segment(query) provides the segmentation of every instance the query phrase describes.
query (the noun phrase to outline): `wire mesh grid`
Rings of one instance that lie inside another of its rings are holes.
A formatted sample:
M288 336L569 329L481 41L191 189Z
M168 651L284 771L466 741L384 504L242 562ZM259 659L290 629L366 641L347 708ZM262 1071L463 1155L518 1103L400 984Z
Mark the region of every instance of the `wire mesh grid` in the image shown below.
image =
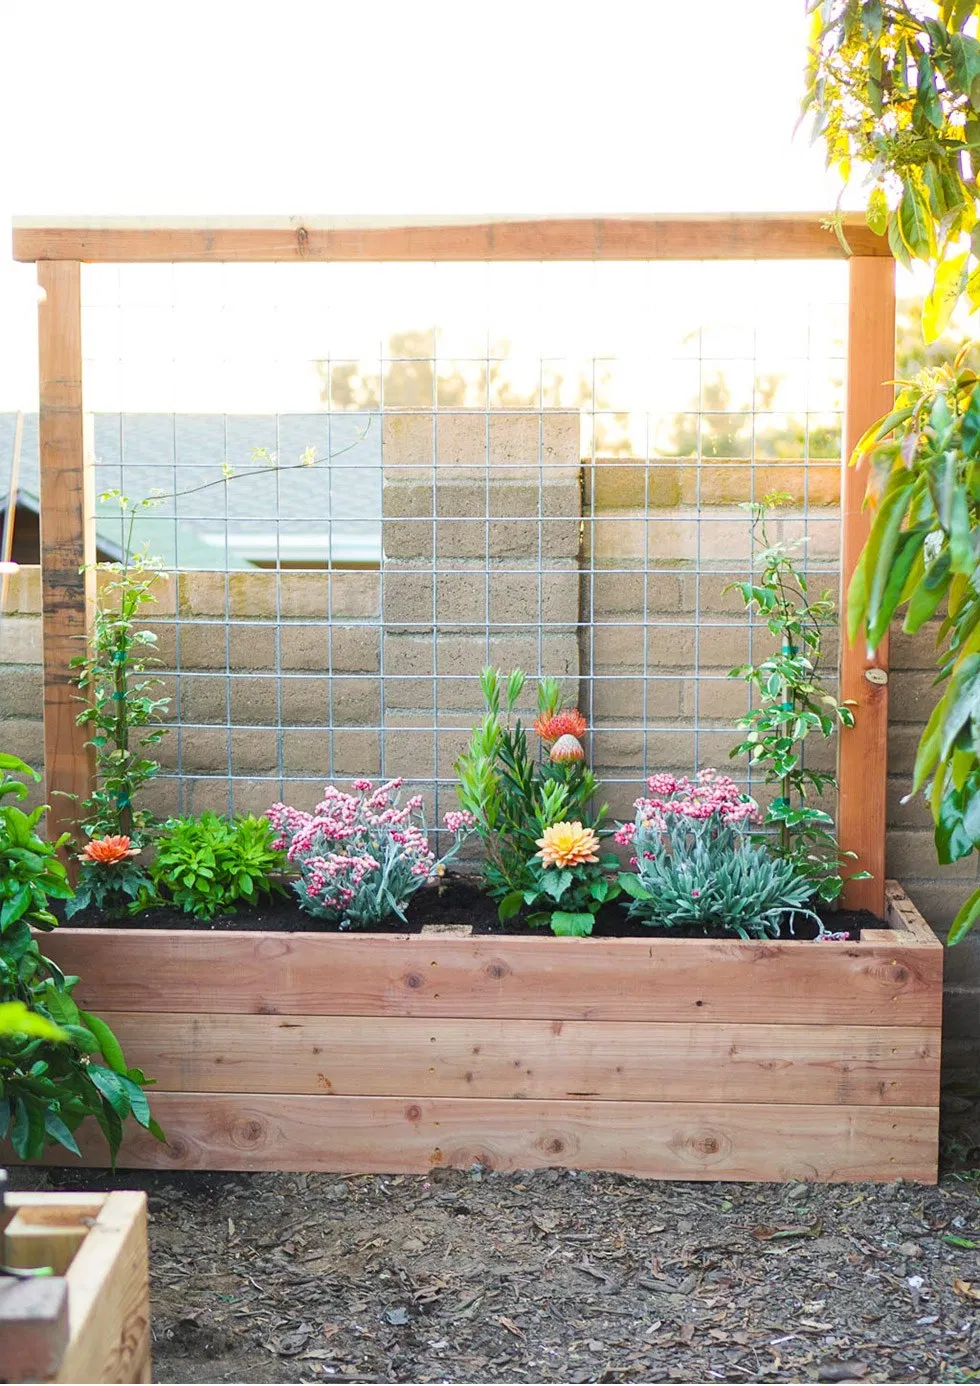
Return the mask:
M728 670L761 654L769 637L728 587L754 570L749 504L775 489L789 496L776 529L798 540L813 584L837 587L846 280L839 265L763 265L487 266L89 266L84 269L85 385L98 492L166 493L136 524L134 543L162 556L171 576L153 616L174 730L161 746L160 810L261 810L277 798L310 807L325 782L397 775L424 793L431 823L455 805L453 764L480 709L477 675L485 663L556 677L589 719L589 751L613 813L626 818L647 774L725 764L749 692ZM101 552L114 558L126 543L116 501L101 501L97 517ZM731 773L757 793L745 764Z

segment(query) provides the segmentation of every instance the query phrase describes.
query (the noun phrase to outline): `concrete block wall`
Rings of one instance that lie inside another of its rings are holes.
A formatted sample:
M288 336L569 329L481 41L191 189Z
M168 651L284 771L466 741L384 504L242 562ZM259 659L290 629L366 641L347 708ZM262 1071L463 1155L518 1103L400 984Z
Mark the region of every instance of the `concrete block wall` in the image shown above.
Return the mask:
M184 573L161 584L154 614L164 688L180 721L158 749L168 777L155 784L150 801L159 813L217 808L262 811L277 796L309 808L326 780L400 774L423 783L430 818L436 808L433 781L440 780L439 812L454 806L452 766L480 709L476 676L485 662L557 675L591 718L593 758L614 815L627 818L644 775L662 767L687 773L695 762L727 768L735 717L748 706L745 686L726 678L729 667L765 650L769 633L746 622L740 597L724 588L748 575L749 531L731 467L705 468L698 517L688 467L650 469L633 458L580 462L577 413L386 415L384 428L383 563L382 571ZM888 866L941 934L977 880L976 859L941 869L935 861L929 815L920 801L905 803L919 733L933 701L933 631L912 640L896 631L892 645ZM40 601L37 569L14 575L0 631L0 745L38 766L42 763ZM947 1053L952 1066L974 1064L980 1047L980 939L980 933L947 954ZM825 468L805 480L800 466L780 465L776 484L810 503L808 534L816 586L837 586L838 494ZM832 755L817 745L812 763L831 767ZM802 521L788 519L786 534L801 533Z

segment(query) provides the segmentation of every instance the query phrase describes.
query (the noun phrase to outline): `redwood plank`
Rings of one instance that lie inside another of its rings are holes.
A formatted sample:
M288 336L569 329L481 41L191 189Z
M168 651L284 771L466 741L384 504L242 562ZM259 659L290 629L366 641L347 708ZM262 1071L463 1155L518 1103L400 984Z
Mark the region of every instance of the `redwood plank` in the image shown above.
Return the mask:
M103 1207L67 1270L71 1338L55 1380L66 1383L93 1382L121 1382L142 1380L150 1350L150 1317L148 1283L147 1199L144 1192L119 1191L107 1193Z
M461 218L287 218L253 222L229 219L198 222L136 219L55 225L14 221L13 258L26 261L63 259L88 262L275 261L377 261L799 259L840 259L845 254L834 232L825 228L826 213L713 215L617 215L601 217L502 217L471 221ZM861 217L846 218L846 235L853 255L892 258L886 240L872 233Z
M903 1178L935 1183L938 1112L933 1108L790 1106L785 1105L558 1101L486 1101L455 1099L227 1095L157 1093L155 1112L171 1142L166 1148L130 1124L118 1163L127 1168L423 1173L435 1167L481 1165L504 1171L554 1166L688 1180L888 1180ZM101 1134L87 1125L78 1133L86 1162L99 1167L107 1162Z
M46 822L49 839L76 828L79 802L90 795L93 782L92 752L86 745L89 729L77 726L78 695L71 681L70 661L84 651L94 611L94 571L79 571L94 561L94 519L87 488L83 438L80 267L76 262L38 264L38 281L46 296L39 305L40 453L40 503L45 765L45 795L50 807Z
M872 655L860 637L853 645L841 638L840 697L853 703L855 727L841 730L838 751L838 837L842 849L856 853L855 867L871 872L871 880L850 882L845 888L844 903L851 908L867 908L880 917L884 914L888 707L888 636ZM847 398L842 456L841 503L841 577L842 609L853 573L870 528L873 513L863 507L869 466L866 459L858 468L849 464L855 445L869 426L891 409L894 399L895 349L895 268L888 260L853 259L850 266Z
M814 944L806 942L725 942L690 939L581 939L330 934L230 933L63 928L44 938L44 949L64 970L81 976L77 994L84 1005L96 1011L302 1015L382 1015L587 1020L695 1021L936 1026L941 1019L942 952L919 944Z
M861 1026L730 1025L552 1021L192 1014L109 1013L104 1016L122 1042L129 1062L145 1069L157 1081L157 1091L267 1094L307 1094L537 1099L587 1098L596 1100L709 1101L845 1105L934 1106L938 1103L940 1036L939 1029Z

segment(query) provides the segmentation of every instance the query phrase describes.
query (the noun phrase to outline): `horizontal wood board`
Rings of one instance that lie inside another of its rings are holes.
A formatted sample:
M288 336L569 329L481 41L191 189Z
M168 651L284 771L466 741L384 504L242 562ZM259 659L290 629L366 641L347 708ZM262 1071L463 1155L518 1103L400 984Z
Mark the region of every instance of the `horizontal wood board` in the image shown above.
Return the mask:
M601 217L489 218L468 222L461 218L355 219L286 218L253 223L219 220L209 222L130 220L45 225L14 221L13 253L16 260L66 259L87 262L152 262L381 261L801 259L841 259L848 254L827 222L827 213L800 214L718 215L621 215ZM863 218L849 217L845 224L849 252L857 256L892 257L886 239L871 232Z
M65 929L44 938L44 947L63 970L82 976L76 995L89 1010L122 1012L324 1015L757 1023L936 1026L941 1022L942 948L916 942L839 944L643 939L606 940L505 937L235 933Z
M512 1170L552 1166L613 1171L658 1178L758 1180L810 1179L823 1181L903 1178L935 1182L938 1114L934 1108L791 1106L728 1103L564 1102L365 1097L265 1096L157 1093L153 1105L171 1144L163 1148L143 1131L129 1129L118 1163L125 1168L324 1171L358 1173L419 1173L443 1166L468 1168L476 1162L493 1169ZM105 1151L98 1130L85 1129L79 1139L87 1164L105 1165Z
M224 1093L451 1097L468 1098L633 1100L655 1102L711 1101L845 1105L935 1106L939 1084L940 1030L928 1027L754 1025L299 1016L158 1015L105 1013L129 1060L157 1079L157 1091Z

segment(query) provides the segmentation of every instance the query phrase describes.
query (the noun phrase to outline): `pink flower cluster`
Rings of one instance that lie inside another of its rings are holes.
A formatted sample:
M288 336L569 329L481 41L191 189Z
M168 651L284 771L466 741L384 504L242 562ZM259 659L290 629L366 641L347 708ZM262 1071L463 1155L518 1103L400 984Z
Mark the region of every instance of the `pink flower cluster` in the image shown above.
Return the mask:
M665 831L671 819L682 817L695 822L715 819L727 827L737 827L762 821L755 801L743 796L734 781L712 769L704 769L693 782L687 777L678 778L668 773L659 773L649 777L647 783L651 796L635 800L636 821L620 826L613 839L621 845L628 846L633 842L638 830Z
M307 859L306 889L313 896L332 896L341 908L346 907L355 897L357 888L369 872L380 869L380 864L369 855L349 856L329 852L326 856L312 856Z
M328 785L312 814L276 802L266 813L277 834L275 844L302 873L296 886L302 905L320 917L350 916L353 920L379 919L390 913L393 899L398 909L414 890L442 871L430 847L424 827L412 819L422 809L422 795L414 795L399 806L397 792L403 784L399 777L374 788L370 779L354 779L351 794ZM458 812L446 814L446 826L457 840L474 825L472 814Z

